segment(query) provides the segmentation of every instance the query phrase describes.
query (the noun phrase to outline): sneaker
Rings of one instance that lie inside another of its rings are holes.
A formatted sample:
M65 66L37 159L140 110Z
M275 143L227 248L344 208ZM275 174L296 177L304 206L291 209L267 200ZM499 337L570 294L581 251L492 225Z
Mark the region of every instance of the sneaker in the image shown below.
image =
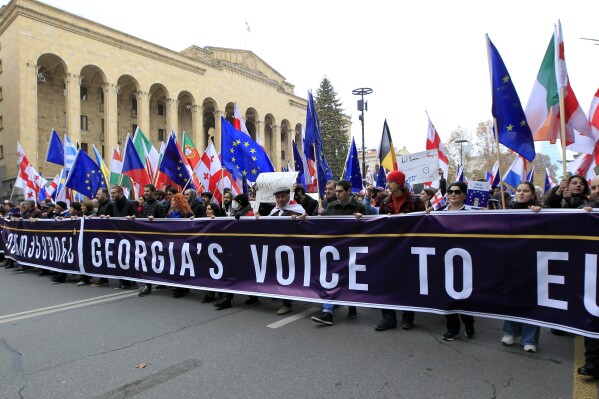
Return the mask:
M125 290L132 289L133 287L132 285L126 284L123 283L113 289L118 290Z
M471 327L466 327L465 330L465 334L467 338L471 339L473 338L475 334L475 330L473 326Z
M152 288L148 286L144 286L139 293L138 296L143 297L148 295L151 294L152 290Z
M289 313L292 312L292 308L288 306L284 305L277 311L277 315L284 315Z
M256 296L248 296L248 298L244 301L245 305L249 305L254 304L259 302L259 298Z
M219 310L230 308L232 306L231 303L231 299L227 297L224 296L218 299L214 304L215 307Z
M348 310L347 318L349 319L353 319L357 318L357 308L352 306L350 306Z
M330 325L329 326L334 324L333 319L333 314L329 312L322 312L320 315L316 316L312 316L311 319L312 321L326 325Z
M89 282L82 280L81 280L77 282L76 285L77 286L81 286L88 285L89 283Z
M13 272L14 273L25 273L26 271L26 269L22 267L16 267Z
M407 330L411 330L414 326L414 322L411 320L404 319L403 321L402 319L402 329Z
M459 334L459 330L457 331L447 331L442 337L443 340L448 341L453 341Z
M388 323L383 320L382 320L378 322L374 329L376 330L374 331L385 331L390 329L394 329L397 327L394 325L392 325Z
M504 335L501 340L502 344L506 346L511 346L513 345L515 341L515 337L511 335Z
M100 278L100 279L95 282L91 284L91 287L98 287L107 286L109 283L107 279Z
M212 294L205 294L201 301L201 303L207 303L211 302L215 300L215 296Z
M524 351L533 353L538 351L536 350L538 350L536 345L531 344L527 344L523 346Z

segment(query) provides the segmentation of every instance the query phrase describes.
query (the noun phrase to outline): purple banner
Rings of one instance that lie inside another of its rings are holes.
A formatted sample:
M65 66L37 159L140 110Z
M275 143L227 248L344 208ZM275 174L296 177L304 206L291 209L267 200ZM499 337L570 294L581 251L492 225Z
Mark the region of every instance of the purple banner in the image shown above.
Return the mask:
M58 222L53 220L40 220L36 222L22 221L8 221L2 220L1 227L2 248L6 257L16 260L19 264L73 273L80 274L78 244L81 233L82 220L67 220Z
M599 338L599 307L597 303L597 231L599 215L582 211L554 212L544 210L538 214L528 211L495 211L449 212L371 217L362 219L309 217L304 221L287 218L234 218L187 220L162 220L84 219L80 258L85 274L121 278L201 289L270 296L319 302L442 313L457 311L474 315L530 322ZM53 222L53 226L66 232L76 227L61 224L70 222ZM33 230L42 225L26 224ZM45 234L34 230L31 234Z

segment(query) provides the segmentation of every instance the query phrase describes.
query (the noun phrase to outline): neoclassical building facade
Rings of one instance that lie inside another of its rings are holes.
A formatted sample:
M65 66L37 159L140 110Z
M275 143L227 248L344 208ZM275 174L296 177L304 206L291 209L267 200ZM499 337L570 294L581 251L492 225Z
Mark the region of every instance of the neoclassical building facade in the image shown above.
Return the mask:
M173 51L33 0L13 0L0 10L0 197L5 198L11 195L18 170L16 150L19 141L33 166L50 179L60 170L59 166L45 162L49 136L52 129L80 144L81 148L92 154L94 145L109 163L112 148L124 144L126 135L139 127L158 148L173 128L181 139L184 130L202 153L211 138L220 151L220 116L232 120L235 101L244 116L251 136L260 138L277 169L293 162L292 139L301 147L301 133L305 122L306 98L294 95L294 87L278 72L251 51L212 47L190 47L180 52Z

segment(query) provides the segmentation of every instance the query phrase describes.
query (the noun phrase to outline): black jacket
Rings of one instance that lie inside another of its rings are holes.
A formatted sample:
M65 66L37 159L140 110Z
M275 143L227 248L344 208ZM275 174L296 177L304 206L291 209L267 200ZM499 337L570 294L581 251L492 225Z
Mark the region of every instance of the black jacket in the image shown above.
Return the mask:
M111 203L112 212L112 216L119 217L132 216L136 216L137 210L135 204L131 201L124 197L121 197L120 199Z
M139 217L144 218L151 216L155 218L166 218L166 210L163 203L155 199L149 201L144 201L142 205L141 210Z

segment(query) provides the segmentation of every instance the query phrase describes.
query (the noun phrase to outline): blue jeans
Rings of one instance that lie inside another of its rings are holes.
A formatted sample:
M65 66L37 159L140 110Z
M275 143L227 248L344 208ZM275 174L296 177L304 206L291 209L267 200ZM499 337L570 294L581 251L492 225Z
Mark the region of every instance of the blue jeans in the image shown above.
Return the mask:
M504 334L514 336L514 337L521 336L520 340L520 344L523 346L528 344L537 346L539 338L540 332L540 326L532 325L518 322L508 321L504 322L503 330Z

